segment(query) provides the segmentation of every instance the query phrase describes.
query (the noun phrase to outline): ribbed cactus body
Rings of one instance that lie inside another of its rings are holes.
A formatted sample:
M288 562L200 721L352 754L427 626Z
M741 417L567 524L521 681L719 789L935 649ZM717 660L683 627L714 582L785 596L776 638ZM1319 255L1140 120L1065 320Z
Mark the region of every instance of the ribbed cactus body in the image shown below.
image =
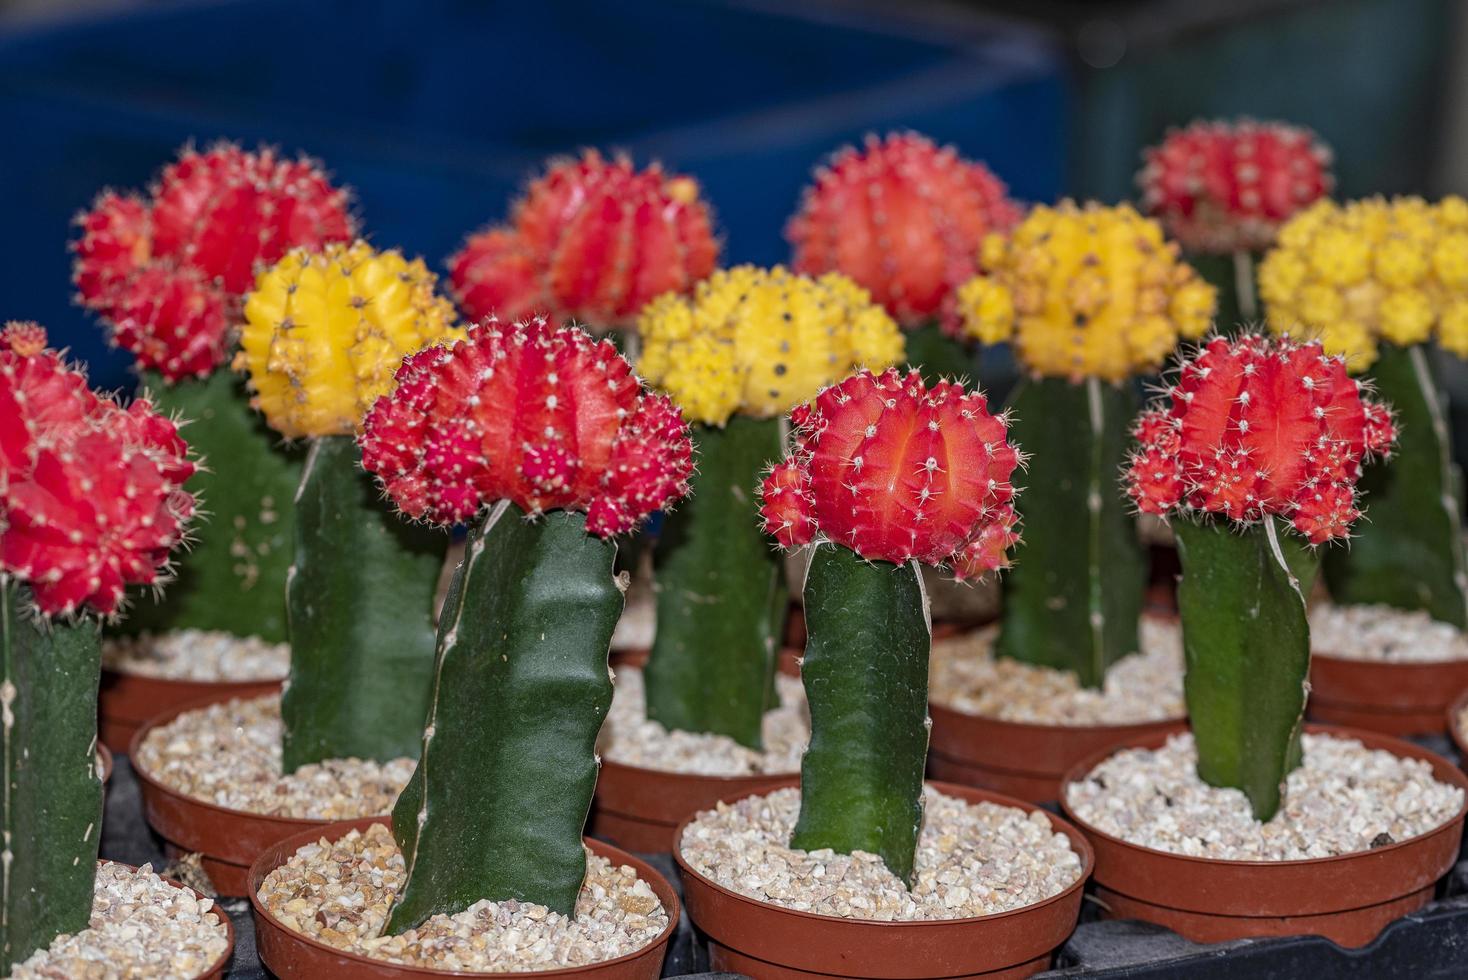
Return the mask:
M3 799L0 805L0 972L8 976L10 968L60 935L86 929L90 917L102 817L103 789L97 758L97 696L101 667L100 641L96 622L38 624L33 598L20 583L0 578L0 740L3 744Z
M610 640L623 606L623 592L613 574L616 545L587 532L585 514L558 510L533 519L507 500L492 510L470 535L463 563L456 570L440 621L430 706L419 765L395 806L392 829L407 862L407 876L385 931L398 934L436 913L455 913L482 899L533 902L570 917L586 871L582 831L599 770L594 743L613 696L607 663Z
M399 521L360 467L358 450L350 436L323 436L312 442L296 498L296 536L287 592L292 665L281 708L284 725L283 767L286 772L326 759L355 757L385 761L418 752L432 674L434 639L433 601L449 538L445 532Z
M241 380L227 371L218 371L203 379L164 384L151 374L143 374L143 388L155 399L158 410L190 420L184 431L191 447L206 463L186 485L205 501L206 517L191 548L177 559L175 580L160 599L145 591L137 595L125 626L128 631L182 629L220 630L237 636L256 636L273 643L287 640L285 596L286 576L294 555L294 497L305 450L284 445L251 408Z
M813 550L804 590L807 642L801 669L811 715L811 740L802 761L801 809L790 846L807 850L829 848L847 854L860 850L878 854L892 872L911 885L922 818L922 788L928 742L927 692L931 633L926 599L917 563L870 562L844 546L823 543Z
M1004 613L995 653L1023 661L1076 673L1084 687L1099 687L1110 664L1138 649L1138 623L1143 601L1148 566L1129 504L1115 487L1116 475L1128 457L1130 425L1139 404L1132 385L1114 385L1092 378L1077 385L1056 377L1023 381L1011 400L1011 434L1031 456L1027 469L1014 480L1024 490L1018 508L1026 530L1013 568L1003 579Z
M782 453L779 419L732 418L725 427L700 426L694 433L700 466L692 481L692 498L665 520L656 548L657 625L655 639L645 672L648 717L668 728L724 735L757 750L762 744L761 727L788 602L782 559L759 530L755 478L762 466Z
M1343 603L1380 603L1410 610L1424 610L1436 619L1468 630L1468 573L1465 569L1461 516L1461 472L1451 459L1451 442L1442 392L1434 380L1425 348L1382 345L1371 375L1376 393L1390 402L1401 426L1397 452L1390 461L1368 464L1358 486L1367 495L1369 519L1354 531L1349 549L1333 549L1323 558L1323 569L1333 600Z

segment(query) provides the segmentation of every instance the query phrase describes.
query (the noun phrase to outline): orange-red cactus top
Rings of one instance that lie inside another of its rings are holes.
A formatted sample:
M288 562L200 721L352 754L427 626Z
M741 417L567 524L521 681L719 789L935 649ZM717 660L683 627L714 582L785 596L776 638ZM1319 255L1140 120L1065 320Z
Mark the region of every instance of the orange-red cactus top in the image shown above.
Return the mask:
M465 522L485 505L507 498L532 514L552 509L585 510L588 530L605 538L630 530L651 513L671 505L687 493L692 468L690 431L668 397L647 392L610 341L593 341L584 331L571 327L553 328L542 319L505 325L492 318L468 329L468 338L449 347L431 347L403 359L394 393L380 397L366 416L360 441L365 468L378 476L386 492L406 515L441 523Z
M1009 442L1005 419L990 413L985 396L946 380L927 388L918 372L890 369L878 375L865 369L822 391L812 402L791 412L796 448L765 480L762 487L764 528L787 548L823 539L848 547L869 559L951 565L959 578L973 577L1007 565L1007 549L1018 540L1011 477L1021 455Z
M507 322L544 314L558 320L574 319L599 328L627 326L649 301L667 292L685 293L713 272L720 252L709 211L693 178L666 174L658 164L637 171L625 156L606 159L593 150L576 159L554 162L514 207L510 223L474 234L450 261L452 283L461 307L474 319L494 315Z
M1141 445L1130 462L1126 478L1129 495L1142 511L1161 515L1173 512L1207 512L1247 524L1275 514L1286 519L1313 544L1348 536L1351 523L1360 516L1354 491L1364 457L1388 453L1396 435L1389 407L1362 397L1359 383L1348 377L1342 358L1325 355L1319 343L1304 344L1247 334L1235 340L1216 338L1182 363L1176 380L1163 403L1140 414L1134 430Z
M145 399L137 399L126 409L88 389L85 377L46 347L46 332L34 324L10 324L0 331L0 528L0 570L28 584L41 615L72 615L86 608L106 616L119 610L126 586L159 582L195 508L194 498L181 487L196 469L174 422L156 413Z
M793 247L792 265L798 273L816 275L837 270L855 281L905 327L914 327L939 318L952 333L960 329L954 291L977 273L981 244L987 234L1009 231L1020 219L1020 209L1006 197L1006 187L983 164L962 159L953 147L939 147L916 133L894 133L881 140L869 135L864 148L845 147L817 172L786 232Z

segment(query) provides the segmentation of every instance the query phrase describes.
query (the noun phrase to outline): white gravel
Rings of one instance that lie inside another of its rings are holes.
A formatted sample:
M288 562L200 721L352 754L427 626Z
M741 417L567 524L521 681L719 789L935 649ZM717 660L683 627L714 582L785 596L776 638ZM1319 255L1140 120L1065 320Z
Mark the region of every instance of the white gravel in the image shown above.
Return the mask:
M211 899L201 899L162 880L146 864L135 871L118 863L100 862L96 876L92 912L88 928L80 932L57 937L47 949L35 952L10 974L17 980L190 980L206 971L227 950L227 931Z
M145 773L177 792L224 807L263 815L324 820L341 820L387 814L415 768L415 761L406 757L385 763L351 758L303 766L288 776L282 774L280 698L277 694L251 699L234 699L183 713L169 723L147 733L134 762Z
M1162 851L1223 860L1300 860L1353 853L1419 836L1451 820L1463 805L1463 791L1435 779L1427 762L1368 748L1355 739L1307 734L1303 736L1304 763L1287 777L1284 806L1268 824L1255 820L1243 791L1205 785L1196 774L1196 753L1191 733L1175 735L1159 750L1128 749L1117 753L1095 768L1085 780L1066 786L1067 803L1079 818L1099 830L1132 843Z
M919 838L914 887L910 891L876 855L860 851L842 856L826 848L808 852L787 846L799 812L800 791L792 788L747 798L701 813L685 830L679 847L684 860L702 875L739 894L795 910L838 917L882 921L908 921L963 918L998 913L1037 903L1066 889L1081 876L1081 861L1064 835L1054 832L1044 815L988 803L971 804L928 788L925 792L925 818Z
M1081 688L1075 673L994 657L992 651L999 627L995 626L934 643L930 671L930 697L933 702L961 712L1008 721L1056 725L1115 725L1179 719L1186 714L1183 690L1183 657L1180 625L1174 621L1144 615L1139 626L1142 651L1120 659L1107 672L1101 690Z
M333 844L324 840L301 847L284 866L270 873L262 884L258 898L286 927L338 948L375 959L421 967L494 973L582 966L633 953L654 941L668 925L668 917L655 893L630 866L613 867L608 860L588 852L587 873L572 920L535 903L479 901L456 915L436 914L419 927L396 936L380 936L406 871L403 859L387 827L374 823L365 834L354 830Z
M1312 649L1316 652L1346 659L1367 660L1400 663L1434 662L1468 658L1468 635L1449 624L1434 620L1424 611L1406 611L1383 605L1340 605L1320 603L1310 609L1309 618Z
M598 739L598 750L603 758L629 765L656 770L715 776L798 773L802 754L809 739L809 718L803 686L798 679L781 674L775 678L781 706L764 714L762 730L765 751L759 753L725 736L666 729L662 724L646 719L644 679L641 669L623 666L614 669L614 699Z
M268 643L256 637L239 637L225 632L187 629L157 634L143 633L133 637L108 637L103 640L103 666L120 673L175 680L204 681L259 681L282 680L288 675L290 653L288 644Z

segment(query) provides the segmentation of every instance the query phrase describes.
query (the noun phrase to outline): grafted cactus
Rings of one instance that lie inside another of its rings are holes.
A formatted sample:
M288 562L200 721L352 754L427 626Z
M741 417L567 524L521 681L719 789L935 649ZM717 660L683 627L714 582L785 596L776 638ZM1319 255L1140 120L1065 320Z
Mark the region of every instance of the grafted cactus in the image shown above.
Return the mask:
M1363 398L1340 358L1325 355L1320 346L1246 335L1234 341L1214 339L1184 363L1163 404L1140 415L1136 429L1140 445L1125 476L1130 497L1144 513L1180 516L1174 523L1183 569L1179 598L1186 662L1185 695L1198 753L1198 776L1212 785L1239 788L1249 797L1256 817L1268 821L1279 809L1285 776L1299 763L1299 729L1306 701L1310 649L1304 598L1277 521L1314 546L1345 538L1360 514L1355 490L1364 458L1387 453L1396 434L1389 409Z
M984 397L947 381L926 387L919 373L859 371L790 413L796 441L792 454L773 469L761 488L763 527L785 547L814 546L804 591L808 638L802 669L811 715L811 741L802 761L801 810L790 846L811 850L828 847L845 854L858 849L878 854L893 873L911 883L921 818L921 793L928 742L927 693L931 630L919 564L949 565L959 578L971 578L1007 565L1007 550L1017 539L1010 477L1020 461L1002 420L989 412Z
M984 245L987 272L965 284L958 292L967 330L987 344L1010 340L1027 375L1010 399L1012 432L1033 455L1021 509L1028 531L1014 571L1003 582L1004 612L995 650L999 655L1076 673L1083 686L1099 688L1110 665L1139 648L1138 626L1147 574L1146 557L1123 499L1114 492L1115 475L1129 451L1128 429L1137 410L1134 375L1154 371L1182 337L1197 338L1209 327L1215 292L1178 258L1176 246L1164 240L1160 227L1129 208L1065 203L1056 208L1037 207L1008 238L990 238Z
M761 731L789 598L782 561L759 530L754 486L765 463L783 452L779 416L860 365L881 369L902 358L902 337L894 321L856 285L838 273L813 278L744 266L714 274L687 300L669 293L651 305L638 322L644 346L638 369L651 383L667 390L694 424L699 463L691 500L665 521L656 549L657 630L645 673L648 717L669 728L725 735L753 748L761 747Z
M917 133L893 133L882 139L870 135L862 148L844 147L819 169L786 229L795 271L814 276L829 272L843 273L865 289L905 327L908 360L924 369L927 380L965 375L972 369L968 354L958 340L962 330L954 291L979 270L979 247L988 234L1007 231L1020 219L1020 210L1007 196L1005 186L981 163L965 160L951 147L939 147Z
M176 581L164 597L140 595L127 629L209 629L278 642L285 640L284 582L290 559L294 515L291 499L300 475L300 460L252 414L240 380L219 368L233 348L243 300L257 273L295 247L314 247L349 238L353 230L345 192L334 188L313 161L284 159L268 148L251 153L223 143L201 154L187 149L162 174L148 198L105 192L80 219L74 275L81 301L109 324L112 341L135 356L143 391L160 410L190 419L189 441L203 463L189 487L209 499L209 518L193 547L180 558Z
M462 308L474 319L495 315L509 322L540 314L577 320L602 329L629 327L645 304L666 291L685 293L714 270L719 251L709 212L692 177L666 174L657 164L638 171L623 155L608 160L593 150L576 159L553 161L544 175L532 182L524 198L515 203L509 223L474 234L450 261L452 284Z
M440 523L474 520L464 560L456 569L439 626L430 705L417 769L395 806L392 829L407 862L407 877L385 931L399 933L439 912L456 913L482 899L531 901L572 916L586 869L581 835L596 781L595 739L612 700L607 651L623 602L612 539L683 496L692 467L688 429L668 399L648 394L609 341L594 342L578 328L551 328L542 320L508 326L491 319L469 329L467 340L407 357L397 375L397 390L379 399L363 423L363 461L405 516Z
M87 389L85 378L46 346L45 331L33 324L9 324L0 333L0 628L0 830L3 834L4 887L0 891L0 969L3 973L60 934L85 929L90 917L102 811L102 786L97 759L97 695L101 666L98 618L118 615L128 585L160 586L166 576L170 551L181 542L195 506L193 496L181 489L195 468L175 424L138 399L125 409Z
M246 303L238 366L247 371L256 404L272 428L285 437L310 439L310 448L295 499L296 535L287 592L292 665L281 708L284 725L283 764L286 772L329 758L359 757L384 761L416 752L431 679L434 594L448 539L433 530L401 524L378 500L370 479L361 470L353 435L367 407L392 386L392 373L404 355L462 335L452 325L452 307L434 292L434 277L418 262L359 243L292 252L260 276Z
M1403 434L1392 466L1369 465L1361 485L1373 501L1371 520L1362 525L1348 549L1332 549L1322 564L1332 598L1342 603L1378 603L1425 612L1460 629L1468 628L1468 568L1465 564L1461 523L1461 474L1452 460L1445 395L1433 379L1427 344L1432 338L1453 355L1468 356L1468 203L1452 196L1433 206L1417 198L1373 199L1341 205L1324 201L1298 216L1281 230L1279 246L1267 255L1259 273L1271 327L1320 337L1329 351L1343 354L1351 371L1368 371L1377 391L1395 407Z

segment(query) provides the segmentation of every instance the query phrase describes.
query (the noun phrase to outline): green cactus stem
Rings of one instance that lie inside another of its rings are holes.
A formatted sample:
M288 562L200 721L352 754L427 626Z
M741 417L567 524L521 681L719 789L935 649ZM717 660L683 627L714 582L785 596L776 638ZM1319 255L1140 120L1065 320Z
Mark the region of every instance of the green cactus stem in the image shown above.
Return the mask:
M927 694L931 631L918 565L866 560L844 546L827 543L814 546L804 588L808 640L801 671L811 715L811 740L802 762L801 808L790 846L807 850L830 848L842 854L860 850L878 854L893 873L911 885L922 812L922 789L928 742Z
M754 484L766 462L782 455L780 420L733 417L725 427L700 426L695 435L700 460L690 501L667 517L655 551L657 614L656 636L645 672L648 717L668 728L723 735L758 751L762 746L761 728L788 603L782 558L761 532Z
M1300 761L1299 735L1306 699L1310 646L1304 599L1272 518L1240 530L1223 521L1173 521L1183 572L1178 591L1186 665L1185 698L1198 753L1198 776L1211 785L1241 789L1248 796L1255 818L1267 822L1279 809L1285 777Z
M16 582L0 580L0 657L4 673L0 683L0 721L3 725L3 839L0 865L0 973L9 976L10 968L63 933L75 933L87 927L91 912L103 803L103 788L97 760L97 697L101 668L99 630L93 621L42 623L33 615L28 591Z
M586 532L584 513L554 510L532 521L518 506L502 500L470 534L464 559L454 575L440 621L430 709L418 767L393 810L393 831L406 860L407 877L385 931L399 934L439 912L455 913L482 899L532 902L571 916L586 871L582 833L598 774L594 744L613 697L608 667L609 642L623 607L622 588L613 573L616 545Z
M295 499L296 521L295 557L287 587L291 650L291 669L281 708L284 724L283 767L286 772L327 759L354 757L383 761L415 755L419 748L432 674L434 639L433 601L449 538L442 531L404 523L381 501L372 479L360 469L358 450L350 436L326 436L313 440Z
M1460 518L1461 474L1451 458L1451 441L1443 401L1422 346L1402 347L1383 345L1371 375L1378 395L1394 408L1399 427L1398 449L1392 458L1368 464L1358 486L1366 501L1366 519L1354 531L1348 547L1331 549L1324 558L1323 571L1331 596L1337 603L1384 604L1407 610L1425 610L1432 618L1468 630L1468 583Z
M1114 386L1093 378L1077 385L1056 377L1024 381L1011 399L1011 436L1030 453L1029 469L1013 481L1024 488L1017 505L1026 529L1013 568L1003 579L1004 616L995 649L999 656L1076 673L1084 687L1099 688L1110 665L1139 649L1138 625L1146 586L1147 560L1125 497L1116 491L1116 474L1122 469L1130 442L1128 431L1139 405L1132 386Z
M177 579L161 599L148 592L139 594L125 627L128 632L186 629L214 630L276 642L286 641L285 579L292 559L294 513L292 501L300 476L302 451L286 447L249 406L242 380L227 370L218 370L204 380L167 383L154 373L144 373L142 386L162 413L191 420L182 433L206 465L189 480L186 489L200 496L208 518L197 527L195 545L177 558Z
M970 379L976 375L977 359L973 351L960 339L949 334L935 321L903 332L908 365L919 369L926 384L931 385L941 379Z

